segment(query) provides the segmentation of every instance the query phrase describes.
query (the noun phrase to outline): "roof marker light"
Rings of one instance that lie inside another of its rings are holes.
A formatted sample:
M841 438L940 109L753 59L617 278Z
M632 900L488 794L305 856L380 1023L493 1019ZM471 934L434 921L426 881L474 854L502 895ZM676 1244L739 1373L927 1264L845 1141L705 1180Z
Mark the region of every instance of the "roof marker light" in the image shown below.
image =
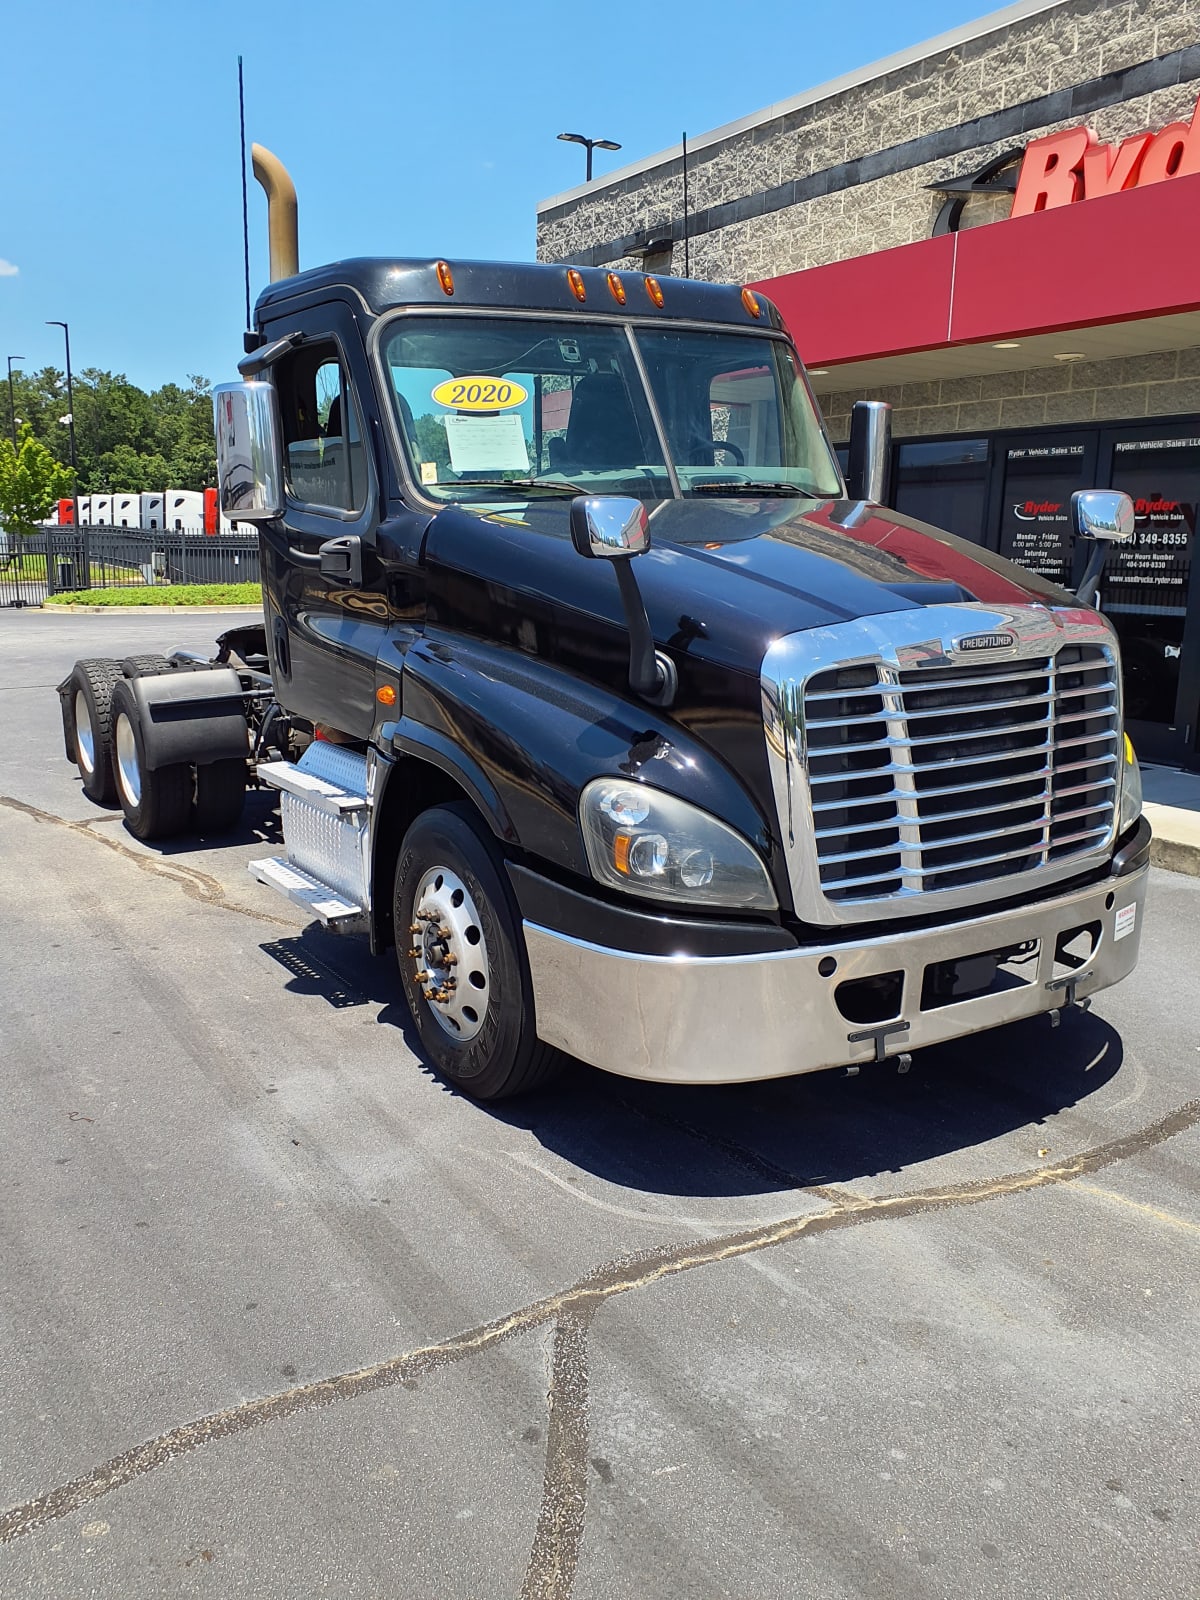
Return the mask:
M626 302L626 292L623 284L616 273L608 272L606 281L610 292L617 303L623 306Z
M568 283L576 299L581 302L586 301L586 286L580 272L576 269L570 268L567 272Z
M436 274L440 287L447 296L452 296L454 292L454 285L453 276L449 264L443 260L438 260L436 264Z
M746 286L741 291L741 300L748 313L756 319L760 319L762 312L762 307L756 295Z
M660 308L664 307L664 297L662 289L657 279L652 276L648 276L644 279L648 296L654 305Z

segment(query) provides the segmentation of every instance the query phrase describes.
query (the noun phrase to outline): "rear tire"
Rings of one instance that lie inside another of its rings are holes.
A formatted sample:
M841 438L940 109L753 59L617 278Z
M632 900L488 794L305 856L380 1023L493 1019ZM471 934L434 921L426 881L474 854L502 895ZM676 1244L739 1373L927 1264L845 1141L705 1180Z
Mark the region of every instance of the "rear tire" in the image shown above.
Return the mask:
M498 1100L531 1090L549 1079L560 1066L559 1054L536 1037L531 984L520 924L503 881L503 865L491 841L484 839L469 805L452 804L428 810L414 821L404 839L397 864L394 907L398 962L407 1003L424 1049L439 1073L469 1096L482 1101ZM419 922L422 928L415 934L406 931Z
M152 675L173 669L171 661L162 653L146 653L128 656L121 661L120 666L123 674L129 678Z
M112 764L116 790L130 833L144 841L174 836L187 831L191 818L193 791L192 767L184 762L152 770L147 769L139 711L131 687L122 678L114 687L112 694Z
M122 681L121 669L116 661L102 658L80 660L76 663L70 678L70 711L73 749L69 752L79 769L85 794L97 804L112 803L115 793L112 751L111 701L115 686Z
M204 835L228 832L237 825L243 813L246 791L246 762L238 757L196 766L195 773L194 819L197 831Z

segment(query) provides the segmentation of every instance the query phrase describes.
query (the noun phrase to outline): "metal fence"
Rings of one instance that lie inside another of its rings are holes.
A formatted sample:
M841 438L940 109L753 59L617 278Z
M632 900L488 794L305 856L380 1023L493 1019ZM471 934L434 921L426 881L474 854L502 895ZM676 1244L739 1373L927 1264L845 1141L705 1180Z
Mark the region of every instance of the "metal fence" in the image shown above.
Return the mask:
M80 590L197 584L258 583L260 579L258 536L242 533L207 536L199 532L175 532L87 526L49 529L25 540L0 533L0 607L41 606L50 595Z

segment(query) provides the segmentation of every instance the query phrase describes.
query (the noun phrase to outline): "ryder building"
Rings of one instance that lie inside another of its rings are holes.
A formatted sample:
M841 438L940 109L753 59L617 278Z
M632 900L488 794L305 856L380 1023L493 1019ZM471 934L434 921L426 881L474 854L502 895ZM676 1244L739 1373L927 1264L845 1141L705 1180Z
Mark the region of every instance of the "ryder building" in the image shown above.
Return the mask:
M1200 459L1200 0L1026 0L976 23L688 142L685 209L681 146L544 202L538 212L539 259L683 274L752 283L778 302L804 357L836 438L844 442L855 398L886 398L894 407L893 501L901 510L948 528L1065 583L1075 575L1066 511L1073 489L1090 486L1126 488L1137 505L1137 540L1109 557L1101 603L1122 637L1128 719L1140 752L1153 759L1200 765L1200 576L1193 561Z

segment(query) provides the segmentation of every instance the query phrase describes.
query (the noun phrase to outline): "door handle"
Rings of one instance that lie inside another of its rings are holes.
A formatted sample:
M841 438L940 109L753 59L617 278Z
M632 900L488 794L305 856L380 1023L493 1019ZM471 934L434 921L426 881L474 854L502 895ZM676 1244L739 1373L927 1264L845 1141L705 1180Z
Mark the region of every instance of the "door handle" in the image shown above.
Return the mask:
M354 587L361 587L363 581L362 542L360 535L346 535L322 542L315 554L292 547L288 549L289 559L299 564L318 568L322 575Z

